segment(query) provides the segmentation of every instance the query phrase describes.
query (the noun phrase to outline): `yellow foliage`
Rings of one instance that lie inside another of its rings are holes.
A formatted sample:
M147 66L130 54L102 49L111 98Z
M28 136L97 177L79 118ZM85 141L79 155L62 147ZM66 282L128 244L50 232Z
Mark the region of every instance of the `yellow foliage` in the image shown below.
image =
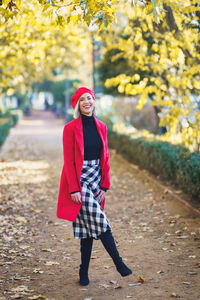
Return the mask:
M141 95L137 108L141 110L149 97L151 105L158 106L162 113L160 115L160 126L166 126L170 136L179 135L180 143L187 146L192 144L192 149L196 149L192 140L197 140L197 136L200 136L200 129L199 110L196 103L194 103L194 97L200 97L200 61L199 30L191 25L193 21L200 22L197 18L188 12L196 10L197 1L191 1L167 0L163 2L172 8L174 18L178 27L178 32L172 31L166 21L165 12L161 2L155 3L159 6L163 23L159 27L155 26L154 17L152 14L145 15L143 10L139 5L130 10L127 5L125 8L120 7L120 12L128 16L127 26L124 28L123 35L128 35L128 39L124 39L118 38L118 44L115 33L115 45L113 46L108 33L104 40L109 49L115 48L121 49L122 45L124 50L121 53L121 57L128 60L129 65L133 68L130 74L121 74L113 78L106 79L105 87L117 86L119 92L128 95ZM152 43L147 43L149 39Z
M57 25L62 27L66 23L71 22L76 25L79 20L83 22L85 21L88 26L95 23L99 25L99 30L110 27L113 22L116 18L116 11L121 3L129 9L129 17L140 17L145 14L147 23L143 23L142 26L143 32L147 32L149 30L153 32L152 22L149 21L149 16L157 23L164 18L164 10L162 5L164 1L157 0L153 0L141 6L141 1L135 0L136 6L131 9L131 5L132 1L119 0L93 0L88 1L72 0L74 1L66 0L56 0L52 1L40 0L28 0L30 1L22 0L3 0L3 4L0 8L0 12L5 18L6 22L16 16L25 14L29 11L34 14L36 8L40 7L42 13L51 18L55 18ZM176 12L181 11L182 14L189 14L199 11L198 2L197 0L178 0L174 1L170 0L165 0L164 2L172 8Z
M66 74L66 68L70 69L70 74L73 74L74 70L78 68L81 60L88 55L86 51L81 49L88 49L88 40L89 34L85 32L85 28L75 27L71 25L64 26L66 21L54 14L53 6L45 2L45 5L41 5L37 0L29 1L16 1L17 7L21 7L21 12L14 18L2 23L0 27L1 42L0 47L0 68L1 72L0 91L1 95L5 90L8 96L12 94L17 87L22 93L31 86L34 81L41 81L45 79L54 79L52 71L58 68ZM0 15L4 8L0 6ZM77 18L77 16L72 16L72 18ZM6 2L3 1L5 7Z
M141 109L151 96L151 104L168 110L161 118L161 124L168 127L169 131L172 135L180 131L182 137L182 142L191 143L191 137L198 135L199 121L199 111L195 112L191 94L200 95L200 77L199 73L200 65L199 32L194 24L199 21L195 14L199 9L199 0L177 0L153 1L148 5L141 7L141 1L136 1L136 6L131 8L130 1L120 0L91 0L87 1L73 0L56 0L52 1L38 0L4 0L0 8L0 33L1 37L0 54L0 68L1 72L0 89L0 94L5 90L11 95L16 87L26 89L35 81L52 78L52 70L59 67L64 73L67 67L71 71L77 68L84 51L82 51L87 43L87 34L84 27L80 29L77 24L86 22L87 26L96 25L100 32L104 28L112 27L115 31L114 22L116 18L116 10L128 18L128 26L118 27L121 33L129 37L126 39L118 38L114 32L112 40L107 30L105 39L109 48L116 47L122 51L112 59L115 60L122 58L128 61L132 70L131 74L124 74L125 70L115 78L108 79L104 84L108 87L116 86L119 92L129 95L141 94L140 100L137 107ZM166 14L163 4L170 5L178 28L177 32L169 28L166 19ZM183 115L188 122L188 129L180 128L180 119ZM191 114L194 120L190 123Z

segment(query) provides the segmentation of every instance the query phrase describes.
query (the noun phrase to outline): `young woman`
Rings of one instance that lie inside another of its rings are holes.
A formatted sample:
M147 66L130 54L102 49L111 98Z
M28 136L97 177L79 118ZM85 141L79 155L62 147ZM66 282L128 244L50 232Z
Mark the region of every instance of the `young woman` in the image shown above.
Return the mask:
M57 217L63 219L72 221L73 226L74 238L80 239L81 263L79 271L80 285L89 285L88 270L92 249L93 239L100 239L105 248L113 260L117 270L122 276L130 275L132 272L124 263L118 253L114 239L112 235L112 230L108 220L104 212L105 196L107 190L110 189L110 176L109 172L110 168L107 138L107 128L106 124L96 118L95 107L95 96L93 91L85 87L80 87L71 98L72 107L74 108L74 120L65 125L63 133L63 141L64 163L62 171L59 192L57 210Z

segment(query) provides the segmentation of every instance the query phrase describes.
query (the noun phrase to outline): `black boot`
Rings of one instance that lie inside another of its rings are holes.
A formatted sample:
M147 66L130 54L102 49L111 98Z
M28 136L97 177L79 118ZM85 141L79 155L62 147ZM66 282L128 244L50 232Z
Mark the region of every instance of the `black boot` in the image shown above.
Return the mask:
M128 275L132 274L132 272L124 263L122 259L119 255L114 239L110 230L109 230L99 235L99 237L105 248L113 260L114 263L118 272L124 277Z
M80 284L84 286L89 284L88 271L91 254L92 250L93 238L84 238L80 240L81 261L80 270L79 269Z

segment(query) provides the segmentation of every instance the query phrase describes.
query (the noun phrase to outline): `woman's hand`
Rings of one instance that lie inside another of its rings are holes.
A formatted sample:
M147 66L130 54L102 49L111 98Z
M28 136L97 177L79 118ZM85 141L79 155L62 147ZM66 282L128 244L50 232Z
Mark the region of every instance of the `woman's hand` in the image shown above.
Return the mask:
M106 192L100 189L97 191L97 194L99 194L97 198L97 201L100 203L104 200Z
M81 193L80 192L76 192L76 193L71 194L72 201L73 201L78 204L81 204Z

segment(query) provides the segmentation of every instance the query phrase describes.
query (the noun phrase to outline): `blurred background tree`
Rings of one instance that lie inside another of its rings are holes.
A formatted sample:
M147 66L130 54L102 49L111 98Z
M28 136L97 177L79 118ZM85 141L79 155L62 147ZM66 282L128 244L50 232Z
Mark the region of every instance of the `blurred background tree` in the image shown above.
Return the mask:
M139 6L130 11L129 5L125 2L121 2L120 17L123 20L127 18L127 24L120 26L116 25L111 31L102 30L101 36L104 46L104 57L98 68L105 86L105 91L114 95L118 94L134 96L140 95L137 108L141 110L150 99L150 104L154 107L157 118L158 128L167 130L166 137L172 140L179 135L179 141L187 146L193 141L197 149L199 148L200 124L199 100L200 90L200 69L199 16L200 15L188 12L184 5L182 9L176 9L173 11L168 5L160 3L161 13L161 21L156 23L152 14L144 14L144 10ZM195 4L190 11L194 11L198 8Z
M0 30L1 34L0 55L0 95L10 97L17 92L23 95L32 93L32 84L46 80L56 81L56 86L60 84L60 95L56 94L56 101L61 103L64 96L61 92L64 85L64 80L77 80L73 86L87 85L92 87L94 80L92 73L93 64L91 53L94 53L94 44L91 40L91 28L97 27L92 37L103 45L101 54L102 60L97 69L106 93L132 97L135 106L135 100L137 100L136 108L141 109L147 104L153 106L157 120L157 132L167 131L165 137L171 141L178 137L176 141L199 151L199 108L200 78L199 69L200 56L199 29L200 13L199 2L195 0L167 0L161 1L157 0L129 1L119 0L102 1L36 0L23 1L19 0L1 0L0 5Z

